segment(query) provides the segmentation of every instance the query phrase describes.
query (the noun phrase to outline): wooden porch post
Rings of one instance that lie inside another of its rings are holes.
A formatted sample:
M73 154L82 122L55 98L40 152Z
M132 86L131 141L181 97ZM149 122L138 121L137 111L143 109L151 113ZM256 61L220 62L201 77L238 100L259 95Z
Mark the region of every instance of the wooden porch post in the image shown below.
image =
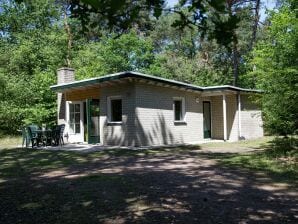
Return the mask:
M241 96L239 92L238 94L238 130L239 138L240 140L242 136L241 127Z
M226 106L226 96L227 95L223 94L223 120L224 136L224 141L228 140L227 139L227 121Z

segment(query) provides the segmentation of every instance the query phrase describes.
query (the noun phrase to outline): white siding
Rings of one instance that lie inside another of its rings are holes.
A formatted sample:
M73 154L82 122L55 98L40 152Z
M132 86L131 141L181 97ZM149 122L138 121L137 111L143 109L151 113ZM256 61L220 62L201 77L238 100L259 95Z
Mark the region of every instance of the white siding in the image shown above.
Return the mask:
M136 145L160 145L197 142L203 139L203 129L202 102L196 103L197 94L191 93L185 91L145 84L136 84ZM185 97L185 123L174 123L173 100L174 97Z

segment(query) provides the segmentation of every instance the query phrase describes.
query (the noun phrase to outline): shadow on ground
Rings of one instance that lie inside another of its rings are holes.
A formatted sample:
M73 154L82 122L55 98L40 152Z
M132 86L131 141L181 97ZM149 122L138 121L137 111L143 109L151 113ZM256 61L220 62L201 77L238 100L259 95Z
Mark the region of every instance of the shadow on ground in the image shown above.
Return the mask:
M168 223L292 223L297 223L298 219L297 192L294 188L285 184L279 184L263 173L250 172L241 168L234 169L221 166L211 156L200 153L198 148L174 148L170 149L133 151L129 150L105 150L101 152L85 153L57 151L10 149L0 151L0 223Z

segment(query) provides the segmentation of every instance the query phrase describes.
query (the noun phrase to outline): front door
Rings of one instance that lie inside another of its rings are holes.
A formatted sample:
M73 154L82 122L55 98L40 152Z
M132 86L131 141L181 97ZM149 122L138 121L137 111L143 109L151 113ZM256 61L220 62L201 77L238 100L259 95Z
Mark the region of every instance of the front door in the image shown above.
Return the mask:
M83 118L83 103L81 102L68 101L67 104L67 113L68 133L68 141L72 143L80 142L84 142L84 137Z
M88 99L87 102L87 128L88 144L92 144L99 143L100 141L100 107L99 100L97 99Z
M203 101L203 122L204 128L203 126L204 134L204 138L211 138L211 106L209 101Z

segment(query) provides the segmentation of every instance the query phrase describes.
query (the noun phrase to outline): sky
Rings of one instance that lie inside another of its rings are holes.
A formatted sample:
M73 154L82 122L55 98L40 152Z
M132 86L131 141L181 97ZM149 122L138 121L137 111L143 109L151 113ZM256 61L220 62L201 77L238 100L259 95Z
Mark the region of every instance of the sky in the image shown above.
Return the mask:
M274 8L276 0L261 0L262 7L260 13L261 19L260 17L261 22L262 20L263 22L266 17L266 9L270 9L269 10ZM177 3L178 3L179 0L167 0L168 6L173 6Z

